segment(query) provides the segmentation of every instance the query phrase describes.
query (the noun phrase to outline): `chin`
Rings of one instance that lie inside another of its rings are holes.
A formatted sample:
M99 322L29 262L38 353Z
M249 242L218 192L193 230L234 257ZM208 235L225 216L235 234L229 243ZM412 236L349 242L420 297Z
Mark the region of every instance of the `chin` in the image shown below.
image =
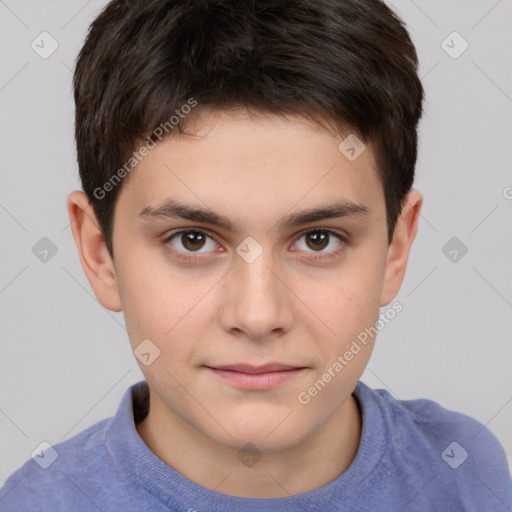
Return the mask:
M275 414L266 416L261 413L253 416L246 416L243 421L229 420L227 416L224 424L229 433L216 431L217 436L209 434L210 437L220 444L226 447L237 451L249 445L253 445L258 451L270 453L284 451L292 448L299 443L307 436L307 432L299 429L293 418L294 414L287 416L290 412L286 412L281 419L277 419Z

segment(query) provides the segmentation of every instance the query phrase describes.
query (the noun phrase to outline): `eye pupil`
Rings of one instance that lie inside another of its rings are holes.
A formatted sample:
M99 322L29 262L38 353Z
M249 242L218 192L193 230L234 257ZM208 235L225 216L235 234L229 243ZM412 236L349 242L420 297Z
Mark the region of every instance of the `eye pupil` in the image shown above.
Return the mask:
M307 245L312 249L324 249L328 245L329 239L329 234L322 232L314 232L306 235ZM311 240L312 244L308 241Z
M188 232L183 234L182 235L181 240L184 247L191 251L199 249L203 246L205 241L205 237L202 233L196 232Z

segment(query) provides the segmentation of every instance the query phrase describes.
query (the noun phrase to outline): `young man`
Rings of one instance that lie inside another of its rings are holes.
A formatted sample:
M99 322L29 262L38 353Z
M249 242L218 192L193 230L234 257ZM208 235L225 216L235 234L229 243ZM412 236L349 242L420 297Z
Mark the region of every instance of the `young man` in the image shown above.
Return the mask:
M123 311L132 348L146 379L127 390L116 415L47 450L14 473L0 492L1 511L23 510L224 512L237 511L510 511L512 504L511 482L503 449L489 430L475 420L427 400L397 401L387 391L370 389L359 380L372 352L381 306L395 316L401 306L393 300L400 287L417 228L422 196L412 188L417 151L417 126L422 110L423 90L417 75L416 51L401 21L379 0L298 0L290 3L267 0L113 0L94 21L78 60L74 79L78 160L83 189L68 196L68 207L81 264L98 299L108 310Z

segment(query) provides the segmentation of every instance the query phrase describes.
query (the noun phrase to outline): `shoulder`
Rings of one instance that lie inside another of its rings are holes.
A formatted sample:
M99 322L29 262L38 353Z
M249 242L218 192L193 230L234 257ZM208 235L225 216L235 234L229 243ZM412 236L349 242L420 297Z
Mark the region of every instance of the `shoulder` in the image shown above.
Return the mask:
M373 390L363 384L362 396L376 404L382 414L390 443L388 454L393 463L403 465L403 472L411 474L416 467L424 475L429 474L439 482L440 492L455 493L464 510L478 510L477 500L481 507L495 504L495 510L510 510L512 506L512 485L506 456L502 446L494 434L484 425L470 416L445 408L435 401L427 399L401 400L394 398L387 390Z
M470 449L472 457L478 460L483 457L487 458L491 455L495 455L494 460L505 462L505 454L502 446L495 436L487 427L471 416L446 408L434 401L429 399L397 400L386 390L375 390L377 400L386 411L387 420L394 426L393 432L397 435L409 435L413 438L422 439L426 446L432 446L448 448L449 444L456 443L467 452L468 458ZM463 451L459 450L460 459L464 457ZM503 454L503 460L498 456ZM451 465L456 465L454 460ZM457 462L462 462L458 458Z
M111 418L96 423L68 440L51 446L47 443L42 444L22 466L9 477L0 491L0 509L4 512L33 510L37 502L37 510L65 510L72 506L76 510L93 509L94 498L100 493L104 482L112 479L111 474L115 469L108 454L108 448L105 441L105 433Z

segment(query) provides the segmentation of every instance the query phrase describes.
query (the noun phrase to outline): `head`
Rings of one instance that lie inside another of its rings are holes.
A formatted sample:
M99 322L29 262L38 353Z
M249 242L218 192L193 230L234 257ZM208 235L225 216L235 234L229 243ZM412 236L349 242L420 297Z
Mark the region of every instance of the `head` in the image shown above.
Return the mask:
M418 77L416 51L401 21L381 1L301 0L295 2L255 1L113 0L94 21L79 56L74 77L78 162L83 191L71 194L67 203L82 265L98 299L110 310L123 311L133 350L149 338L150 364L139 364L161 407L219 443L235 448L252 440L261 450L276 451L308 437L337 412L352 391L369 358L374 340L372 335L352 351L354 339L377 322L380 308L390 303L400 288L417 225L422 196L412 189L417 152L417 126L422 110L423 90ZM243 363L258 366L275 362L303 369L285 382L271 388L247 390L226 382L209 368ZM341 370L335 363L349 350L354 354ZM305 394L320 378L326 384L314 392ZM290 418L274 432L278 419L291 412Z

